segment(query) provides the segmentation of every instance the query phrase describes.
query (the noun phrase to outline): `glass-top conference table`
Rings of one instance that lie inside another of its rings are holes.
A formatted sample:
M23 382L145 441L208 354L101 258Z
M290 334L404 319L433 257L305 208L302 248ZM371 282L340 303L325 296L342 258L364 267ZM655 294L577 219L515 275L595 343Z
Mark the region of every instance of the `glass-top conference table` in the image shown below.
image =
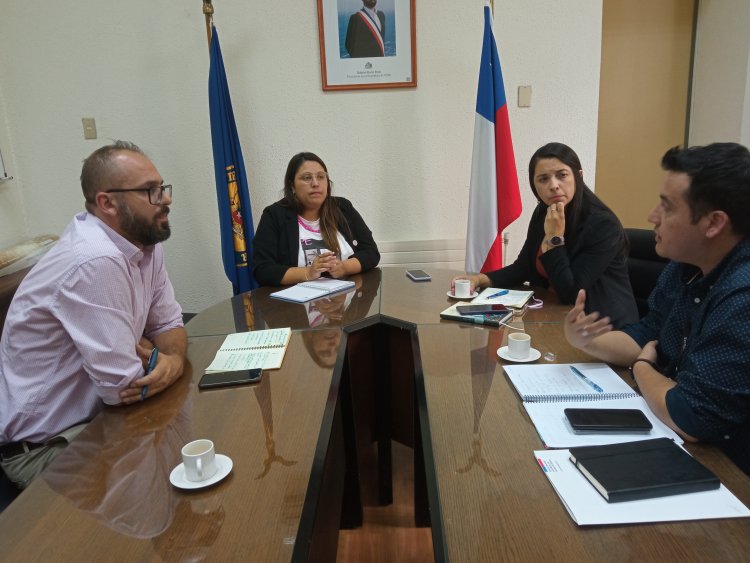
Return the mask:
M592 360L566 343L560 326L568 307L557 305L554 296L540 291L544 306L515 317L510 328L497 329L440 320L439 313L453 302L446 294L453 271L432 269L433 282L410 282L403 268L382 268L354 277L356 289L306 306L270 299L270 287L228 299L202 312L188 323L189 361L184 376L171 388L139 405L105 409L26 491L0 515L0 558L5 561L62 560L183 561L187 560L328 561L335 559L339 528L355 528L362 523L362 506L371 488L382 505L391 501L391 443L395 440L413 448L415 524L431 527L435 559L459 561L540 560L589 561L616 560L746 561L750 552L750 519L735 519L614 526L579 527L571 519L534 458L533 451L543 447L495 352L513 330L524 330L532 336L532 346L564 363ZM294 330L281 370L266 371L261 384L199 392L197 381L228 333L287 326ZM217 452L234 460L230 476L211 487L189 491L172 487L168 475L180 461L181 446L195 438L213 439ZM686 447L746 504L750 504L750 479L712 445L691 444ZM362 471L368 449L376 449L377 471Z

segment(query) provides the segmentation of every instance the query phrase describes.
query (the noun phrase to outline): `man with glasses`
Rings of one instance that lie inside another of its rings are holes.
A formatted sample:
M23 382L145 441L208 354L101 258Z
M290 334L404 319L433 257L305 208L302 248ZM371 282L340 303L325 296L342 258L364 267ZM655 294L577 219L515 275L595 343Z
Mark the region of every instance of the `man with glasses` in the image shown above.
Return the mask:
M105 405L120 405L145 400L172 385L182 374L187 342L180 309L164 265L162 243L171 234L168 217L173 187L165 184L153 164L135 144L119 141L96 150L84 162L80 179L87 210L75 216L53 249L46 254L23 280L10 306L0 342L0 465L11 480L24 489Z

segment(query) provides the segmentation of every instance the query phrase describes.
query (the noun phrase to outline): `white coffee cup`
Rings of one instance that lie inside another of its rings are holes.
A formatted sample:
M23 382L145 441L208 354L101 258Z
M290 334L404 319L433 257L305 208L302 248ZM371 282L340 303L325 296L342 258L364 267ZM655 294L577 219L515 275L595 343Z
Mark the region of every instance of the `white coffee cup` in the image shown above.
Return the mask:
M531 338L527 333L509 333L507 343L508 355L512 358L522 360L528 358L530 352L531 342Z
M457 297L461 297L463 298L471 296L470 288L471 290L470 280L460 279L454 281L454 295Z
M186 444L182 449L182 456L185 472L185 476L188 481L197 482L204 481L214 476L218 469L216 464L214 444L211 440L205 439L199 439Z

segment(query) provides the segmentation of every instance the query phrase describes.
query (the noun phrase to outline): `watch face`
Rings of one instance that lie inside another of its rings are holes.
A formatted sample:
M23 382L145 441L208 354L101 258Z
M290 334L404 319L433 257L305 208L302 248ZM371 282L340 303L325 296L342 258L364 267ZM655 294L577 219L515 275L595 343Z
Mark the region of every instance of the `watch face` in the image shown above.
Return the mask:
M553 236L549 241L550 244L554 246L558 246L563 244L564 243L564 239L562 237L558 236Z

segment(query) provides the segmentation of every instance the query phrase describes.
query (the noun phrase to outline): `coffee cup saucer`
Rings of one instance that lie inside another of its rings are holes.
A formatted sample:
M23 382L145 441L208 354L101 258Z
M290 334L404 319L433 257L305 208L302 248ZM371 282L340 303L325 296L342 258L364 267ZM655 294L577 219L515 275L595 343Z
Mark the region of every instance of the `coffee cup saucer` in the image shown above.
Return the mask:
M501 358L507 361L522 363L536 361L541 357L541 352L533 348L530 348L529 353L527 357L522 359L518 358L512 357L508 354L508 346L503 346L497 350L497 355Z
M453 299L460 300L467 300L472 299L478 296L479 295L478 291L475 290L472 294L464 297L460 297L455 295L449 290L447 292L447 296Z
M198 489L208 487L222 480L231 472L233 465L232 460L227 456L220 454L216 454L215 459L217 467L217 471L211 478L201 481L196 482L187 480L183 463L181 463L174 468L170 474L170 481L175 487L183 489Z

